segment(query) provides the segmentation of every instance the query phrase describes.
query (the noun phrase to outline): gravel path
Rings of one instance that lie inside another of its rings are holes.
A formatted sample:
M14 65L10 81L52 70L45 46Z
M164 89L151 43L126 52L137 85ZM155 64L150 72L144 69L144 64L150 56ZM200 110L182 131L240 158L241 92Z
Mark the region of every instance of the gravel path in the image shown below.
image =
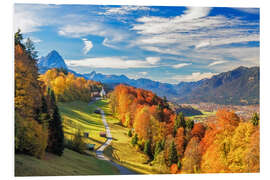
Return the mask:
M136 174L138 174L137 173L126 168L110 160L110 158L109 158L103 154L104 149L111 144L112 140L112 136L110 131L109 126L106 120L104 111L102 109L98 108L97 108L101 113L103 123L105 127L106 133L107 141L96 150L96 154L97 158L111 162L115 167L117 167L120 172L121 175ZM89 103L89 105L91 104L93 103Z

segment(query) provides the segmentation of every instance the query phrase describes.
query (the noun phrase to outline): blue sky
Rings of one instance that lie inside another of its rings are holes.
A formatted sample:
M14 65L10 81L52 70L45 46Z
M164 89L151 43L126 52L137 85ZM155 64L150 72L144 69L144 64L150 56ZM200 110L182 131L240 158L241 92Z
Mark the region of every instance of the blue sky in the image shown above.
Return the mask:
M29 4L15 4L14 13L14 31L20 28L26 38L30 37L34 42L40 56L44 56L54 49L58 51L64 59L69 68L81 73L89 73L94 70L106 74L124 74L131 78L147 78L161 82L178 83L182 81L194 81L210 77L215 74L233 69L239 66L245 66L250 67L259 65L259 9L249 8L217 8L195 7L125 6L104 6L82 5L51 5Z

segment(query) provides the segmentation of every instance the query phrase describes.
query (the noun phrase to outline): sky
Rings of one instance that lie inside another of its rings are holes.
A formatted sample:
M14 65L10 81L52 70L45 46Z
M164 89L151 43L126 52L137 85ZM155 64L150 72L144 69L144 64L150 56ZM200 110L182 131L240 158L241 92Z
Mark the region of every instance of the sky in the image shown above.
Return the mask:
M40 56L46 56L50 51L55 50L63 57L68 67L80 73L89 73L94 71L105 74L125 75L132 79L146 78L161 82L176 84L182 81L195 81L205 78L209 78L216 74L234 69L240 66L250 67L259 66L260 46L259 8L253 8L180 7L152 6L111 6L91 5L15 4L14 11L14 33L20 28L25 38L31 38Z

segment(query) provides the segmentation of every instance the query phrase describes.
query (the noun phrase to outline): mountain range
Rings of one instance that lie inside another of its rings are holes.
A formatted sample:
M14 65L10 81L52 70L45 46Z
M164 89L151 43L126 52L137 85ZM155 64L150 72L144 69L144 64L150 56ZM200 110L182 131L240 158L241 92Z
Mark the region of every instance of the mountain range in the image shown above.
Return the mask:
M76 75L91 80L98 81L106 85L110 89L119 84L125 84L139 88L150 90L162 97L165 96L171 101L179 103L192 103L205 102L221 104L243 105L252 104L259 104L259 84L260 76L259 78L260 71L259 67L253 67L249 68L241 66L231 71L225 72L215 75L208 79L203 79L199 81L191 82L181 82L178 84L163 83L144 78L135 79L131 79L124 75L106 75L93 71L90 73L81 74L71 70L67 67L62 57L57 51L53 50L45 57L41 57L38 61L39 73L45 73L48 69L55 68L63 68Z

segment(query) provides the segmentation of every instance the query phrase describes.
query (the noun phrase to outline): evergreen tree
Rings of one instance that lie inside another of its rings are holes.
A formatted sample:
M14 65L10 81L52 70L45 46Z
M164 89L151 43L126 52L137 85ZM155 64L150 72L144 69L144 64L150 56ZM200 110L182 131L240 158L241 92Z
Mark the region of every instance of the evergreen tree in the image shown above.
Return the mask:
M25 50L28 55L33 59L36 59L38 57L37 52L35 49L35 47L33 41L29 38L27 38L25 45Z
M133 146L137 144L138 140L138 136L135 132L135 135L133 137L131 142Z
M169 167L170 166L173 164L178 162L177 152L176 147L174 143L174 142L173 140L171 146L170 144L169 155L168 159L169 163Z
M48 151L58 155L61 156L63 152L64 148L64 136L61 118L59 112L58 107L57 107L54 93L51 89L49 92L51 100L51 104L52 112L51 120L49 122L49 138L48 147Z
M23 39L23 34L22 36L21 31L19 28L18 30L15 34L15 45L22 45L22 43L21 43Z
M128 132L128 136L131 137L132 137L132 133L130 129Z
M257 113L254 113L251 119L251 121L254 126L258 126L259 124L259 117Z
M193 120L189 120L187 121L186 122L186 127L191 130L192 128L193 130L194 122Z
M149 140L147 140L144 145L144 153L147 154L150 159L152 158L151 144L151 141Z
M155 159L159 153L163 150L161 141L158 141L156 144L154 154Z

